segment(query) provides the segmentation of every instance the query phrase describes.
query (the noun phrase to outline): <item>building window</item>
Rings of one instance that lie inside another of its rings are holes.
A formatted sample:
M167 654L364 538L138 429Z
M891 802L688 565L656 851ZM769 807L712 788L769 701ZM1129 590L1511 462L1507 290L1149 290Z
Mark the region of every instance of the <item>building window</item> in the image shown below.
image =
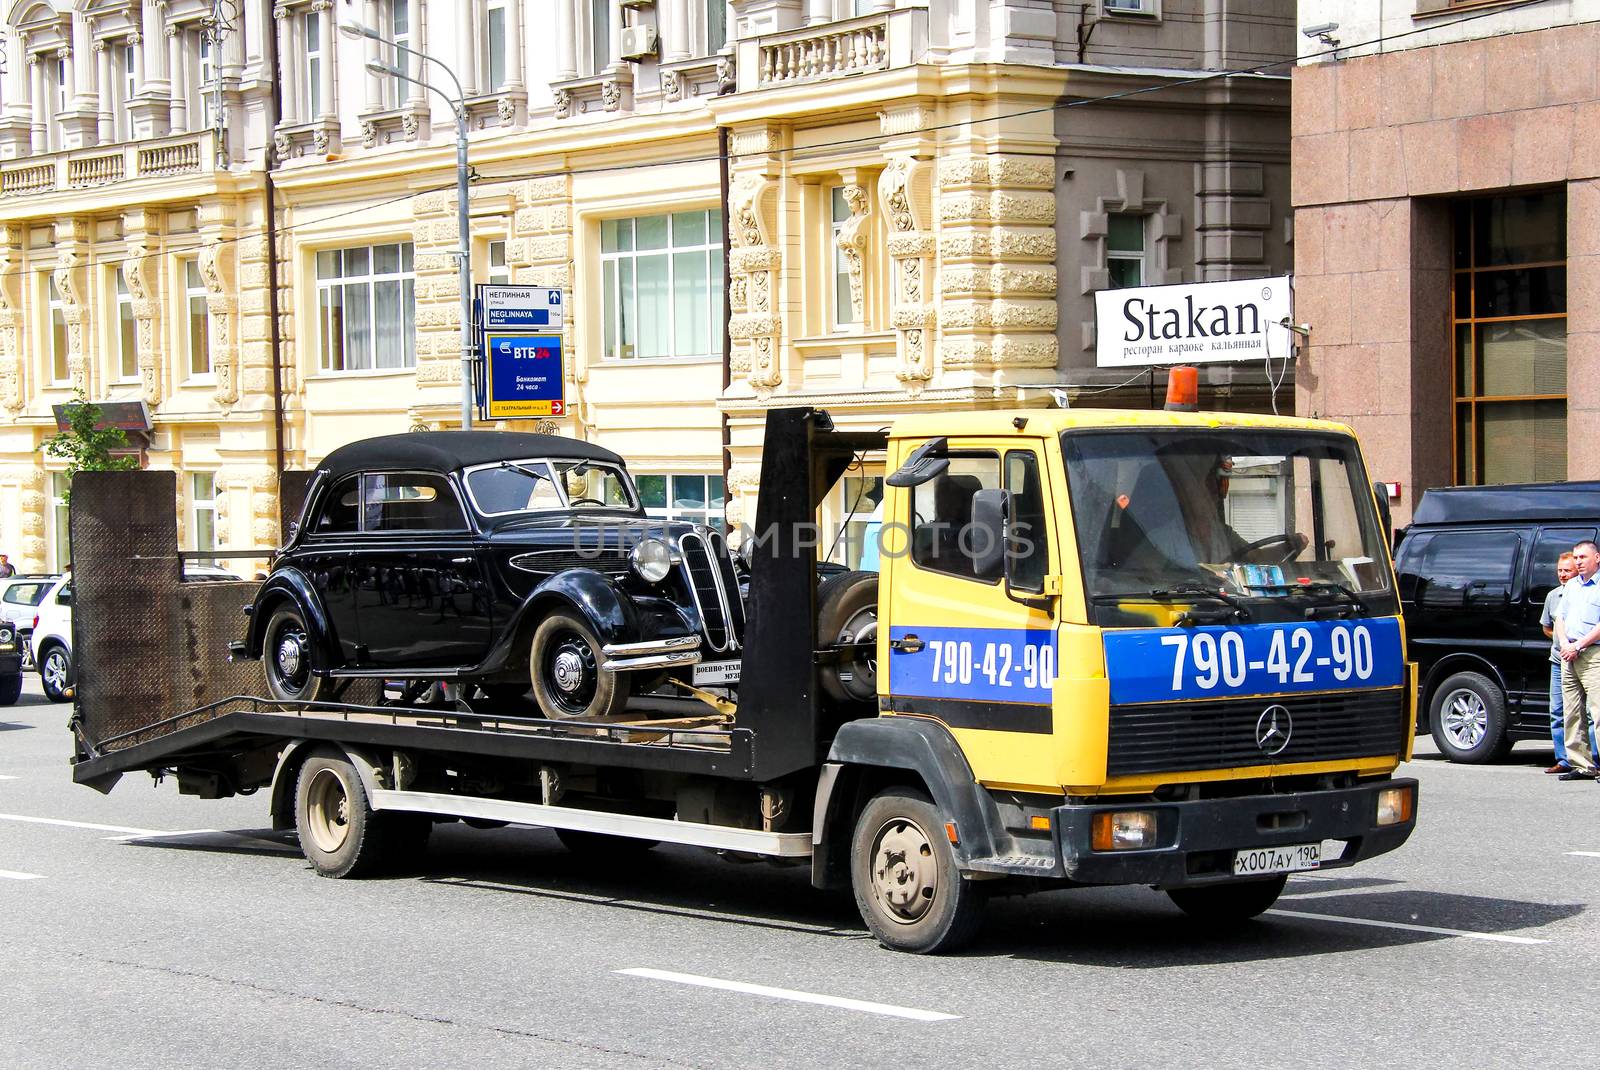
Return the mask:
M321 97L321 66L322 62L320 25L321 11L309 11L302 14L302 32L305 44L304 52L305 62L304 75L308 110L303 120L313 121L322 114L323 104Z
M487 243L487 259L488 263L487 280L490 284L509 284L511 280L509 268L506 259L506 240L492 240Z
M883 477L879 475L857 475L847 474L840 481L835 501L838 511L838 524L833 543L824 548L826 559L853 569L876 570L879 566L879 541L881 533L881 515L878 511L883 498Z
M137 328L133 308L133 299L126 282L124 271L120 268L115 271L115 286L118 330L117 337L117 377L124 381L137 380L139 376L137 352Z
M598 75L605 71L611 64L611 6L613 0L590 0L591 18L591 74Z
M136 97L138 89L134 45L124 44L115 49L120 69L121 95L117 102L115 118L117 134L120 140L132 140L133 130L131 106Z
M724 481L720 475L637 475L636 484L641 504L650 516L705 525L721 531L726 530Z
M218 79L217 60L217 47L209 32L202 28L195 32L195 45L198 57L198 77L196 88L198 99L191 104L191 115L202 118L201 129L211 129L216 122L216 84Z
M63 299L53 276L47 275L48 311L51 328L49 339L50 348L49 357L52 383L65 383L70 381L70 371L68 363L68 334Z
M63 148L62 132L58 116L67 109L68 83L65 60L58 58L53 66L53 84L50 88L51 98L55 106L53 114L48 118L47 125L49 145L53 151Z
M70 480L67 474L62 472L51 472L50 480L51 547L53 558L49 565L53 571L65 571L71 562L67 496Z
M413 243L407 242L318 252L317 265L322 370L332 372L403 369L415 367Z
M727 35L727 0L706 0L707 55L719 53L726 45Z
M1453 304L1455 409L1454 462L1457 483L1470 484L1565 480L1567 450L1567 395L1566 202L1564 189L1460 201L1454 208Z
M385 0L384 22L388 37L399 45L410 46L409 0ZM412 84L400 78L386 77L382 79L385 106L390 109L397 109L403 106ZM394 48L389 58L390 63L402 71L411 72L411 56L399 48Z
M604 221L601 226L604 357L613 359L711 356L721 339L722 311L722 227L720 211L695 210L630 219Z
M1106 242L1106 259L1110 288L1138 287L1145 283L1145 220L1142 215L1130 213L1111 213L1108 217L1108 230Z
M830 243L832 250L832 300L833 322L836 327L851 325L858 322L858 317L854 314L851 298L851 282L847 259L838 242L843 226L850 218L852 213L844 195L844 187L833 187L830 191L831 216Z
M216 550L216 509L214 473L192 473L190 478L191 488L191 525L193 549L202 552ZM215 564L216 558L199 558L200 563Z
M213 373L210 349L209 310L206 291L197 259L191 258L183 261L185 288L185 341L188 360L188 372L191 377L207 377Z
M487 84L484 88L488 92L498 92L506 82L508 57L506 30L506 0L489 0L487 10L487 32L484 39L485 53L483 60L483 69L487 76Z
M1151 15L1157 14L1156 6L1156 0L1102 0L1102 11L1107 14L1128 14Z

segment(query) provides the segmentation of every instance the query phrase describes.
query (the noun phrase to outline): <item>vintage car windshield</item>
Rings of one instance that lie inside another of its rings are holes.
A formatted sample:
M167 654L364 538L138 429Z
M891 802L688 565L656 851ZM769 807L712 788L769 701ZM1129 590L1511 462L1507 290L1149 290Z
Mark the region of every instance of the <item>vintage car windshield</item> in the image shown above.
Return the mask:
M474 468L466 473L466 485L475 509L484 516L557 511L572 508L635 511L637 499L631 481L625 471L614 465L596 461L527 459L501 462Z
M1281 431L1179 431L1150 432L1066 432L1062 438L1075 525L1080 540L1087 593L1096 604L1218 591L1245 599L1306 599L1342 601L1373 611L1391 601L1391 580L1369 486L1353 441L1336 435Z

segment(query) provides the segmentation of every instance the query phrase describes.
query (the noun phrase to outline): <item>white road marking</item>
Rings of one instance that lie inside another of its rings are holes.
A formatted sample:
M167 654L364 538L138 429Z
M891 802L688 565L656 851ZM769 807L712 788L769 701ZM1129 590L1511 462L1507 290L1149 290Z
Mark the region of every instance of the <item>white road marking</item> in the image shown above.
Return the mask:
M202 835L215 834L218 830L206 828L165 832L151 832L147 831L107 837L110 842L138 842L148 840L162 840Z
M746 983L697 975L643 968L634 968L614 971L619 974L792 1001L928 1022L958 1019L962 1016L932 1011Z
M0 820L75 828L139 836L157 836L166 834L157 830L74 821L69 820L0 813Z
M42 879L41 875L9 870L0 870L0 879L6 879L22 881L38 879Z
M14 780L19 778L11 775L6 775L0 774L0 780Z
M1600 851L1571 851L1566 853L1571 856L1600 858Z
M1266 912L1270 914L1374 927L1522 945L1548 944L1549 940L1500 934L1484 933L1423 925L1321 914L1275 908Z

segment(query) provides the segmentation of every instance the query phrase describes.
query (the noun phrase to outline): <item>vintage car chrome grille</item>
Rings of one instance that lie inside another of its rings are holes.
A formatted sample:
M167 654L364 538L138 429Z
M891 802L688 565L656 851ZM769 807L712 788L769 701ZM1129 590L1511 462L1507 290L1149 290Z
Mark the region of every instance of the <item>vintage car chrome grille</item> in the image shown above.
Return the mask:
M721 532L712 529L707 532L708 543L718 566L718 575L722 581L722 590L729 608L729 617L736 644L742 641L745 626L744 605L739 593L739 584L732 557L725 538Z
M696 530L680 535L679 543L685 577L702 622L702 627L708 647L719 652L731 652L739 646L737 627L743 620L734 618L734 606L738 600L737 585L730 587L731 565L725 543L717 532Z
M1204 701L1112 706L1110 712L1107 766L1108 776L1286 764L1398 754L1403 746L1407 715L1403 688ZM1265 709L1278 704L1288 711L1291 726L1288 746L1269 758L1257 743L1257 725Z
M520 570L541 575L553 574L575 568L591 569L611 577L623 576L630 570L628 551L617 549L587 550L582 551L571 548L561 548L521 553L510 559L510 564Z

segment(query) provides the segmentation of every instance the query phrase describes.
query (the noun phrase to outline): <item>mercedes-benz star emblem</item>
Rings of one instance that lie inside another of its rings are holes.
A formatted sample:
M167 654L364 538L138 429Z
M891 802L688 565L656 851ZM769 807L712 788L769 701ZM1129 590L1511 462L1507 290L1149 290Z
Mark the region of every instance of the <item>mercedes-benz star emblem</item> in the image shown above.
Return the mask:
M1283 752L1289 744L1293 729L1292 718L1288 710L1282 705L1275 704L1266 708L1258 719L1255 731L1255 742L1264 755L1273 757Z

